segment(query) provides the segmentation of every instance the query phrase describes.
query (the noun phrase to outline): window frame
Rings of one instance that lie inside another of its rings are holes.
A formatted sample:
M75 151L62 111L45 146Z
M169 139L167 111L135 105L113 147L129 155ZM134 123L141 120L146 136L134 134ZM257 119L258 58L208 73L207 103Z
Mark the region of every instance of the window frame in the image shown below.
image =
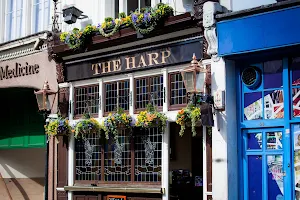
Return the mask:
M75 150L74 161L74 184L77 185L95 184L99 186L104 184L107 185L123 185L121 186L128 185L150 185L154 187L161 187L162 179L162 175L161 176L161 180L159 181L154 182L146 181L135 181L135 168L136 164L135 159L136 158L135 153L135 141L134 137L130 137L130 131L122 129L127 132L124 134L128 134L130 138L130 160L131 158L130 164L131 168L130 181L105 181L105 154L104 149L105 149L104 145L108 144L108 141L105 140L105 142L100 142L101 144L101 152L99 152L101 161L101 180L76 180L76 150ZM163 133L161 133L158 129L157 134L161 134L161 150L163 147ZM162 157L160 157L161 161L161 172L162 174L163 167L163 161ZM75 142L75 149L76 149L76 140ZM136 130L131 130L134 131ZM136 131L139 132L141 131Z
M135 103L134 108L134 113L137 114L137 113L146 109L146 107L144 108L136 108L137 100L136 102L137 96L137 91L136 80L146 79L148 82L147 87L148 91L147 96L148 101L147 105L151 100L150 92L151 90L151 80L153 80L152 78L156 77L160 77L164 75L162 74L154 74L156 75L145 76L134 78L134 94L133 98ZM163 104L160 106L156 106L158 112L159 111L163 111ZM166 97L162 96L162 100L164 100L164 98ZM162 90L162 92L164 96L164 92ZM162 85L162 89L163 89L163 85ZM163 84L164 83L160 83L162 84Z
M37 0L30 0L31 2L31 8L32 14L30 20L31 22L32 20L31 31L32 34L40 32L46 30L48 30L51 22L50 23L51 11L51 0L39 0L42 2L36 3ZM35 12L35 10L37 5L41 5L41 11L37 12ZM39 16L40 12L42 12L42 19L37 21L39 22L37 24L36 22L39 17ZM47 12L48 16L46 16L46 5L48 4ZM41 23L41 30L39 30L39 26L36 25ZM45 21L47 18L48 23L46 26Z
M119 92L119 88L118 84L121 82L125 82L128 81L128 92L129 90L128 99L129 97L128 106L128 110L124 110L125 113L129 114L130 104L130 80L128 79L124 79L120 80L104 82L103 85L103 95L101 96L105 97L102 99L106 100L106 84L118 83L117 84L117 108L119 105L118 106L119 102L119 98L118 100ZM103 112L103 116L105 117L109 115L109 113L115 113L115 111L106 111L106 101L103 101L103 107L104 111Z
M76 93L77 95L76 90L78 88L86 88L93 87L97 86L98 88L98 98L97 98L100 103L101 100L99 96L100 92L100 89L99 84L91 84L87 85L79 86L74 87L74 92L73 99L74 97L73 106L74 119L79 119L83 117L84 113L82 114L77 114L76 111ZM90 113L91 118L92 117L96 117L95 118L99 116L100 105L98 103L98 112L96 113Z
M189 96L185 95L185 99L186 103L180 104L176 104L172 105L171 102L172 97L171 84L171 76L175 74L180 74L180 72L176 71L177 72L172 72L168 73L168 90L169 94L168 98L169 102L168 105L169 111L179 110L187 106L188 97ZM184 88L185 90L185 87Z

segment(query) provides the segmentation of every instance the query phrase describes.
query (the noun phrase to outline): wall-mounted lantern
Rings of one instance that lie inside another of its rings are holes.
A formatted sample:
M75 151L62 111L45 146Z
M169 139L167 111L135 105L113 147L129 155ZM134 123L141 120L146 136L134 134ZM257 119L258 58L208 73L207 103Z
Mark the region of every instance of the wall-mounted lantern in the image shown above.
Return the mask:
M84 15L82 15L83 12L74 6L69 6L71 7L64 8L63 11L64 22L68 24L71 24L76 23L77 19L81 19L88 18L88 16Z
M48 82L49 81L45 81L45 82L42 89L34 92L36 96L37 101L39 109L39 111L46 113L50 113L54 104L55 98L57 92L54 91L50 89ZM50 100L52 96L53 97L53 101L51 104Z

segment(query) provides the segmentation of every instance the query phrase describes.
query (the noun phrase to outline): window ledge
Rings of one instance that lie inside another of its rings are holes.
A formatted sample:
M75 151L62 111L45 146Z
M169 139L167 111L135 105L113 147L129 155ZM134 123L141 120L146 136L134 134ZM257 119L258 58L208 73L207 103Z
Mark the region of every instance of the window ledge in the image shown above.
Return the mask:
M145 193L160 194L164 194L165 192L165 188L156 187L152 186L150 187L144 186L146 187L141 187L135 186L137 187L131 186L118 186L107 185L103 186L95 186L97 187L91 186L65 186L64 189L66 191L82 191L101 192L109 192L128 193Z

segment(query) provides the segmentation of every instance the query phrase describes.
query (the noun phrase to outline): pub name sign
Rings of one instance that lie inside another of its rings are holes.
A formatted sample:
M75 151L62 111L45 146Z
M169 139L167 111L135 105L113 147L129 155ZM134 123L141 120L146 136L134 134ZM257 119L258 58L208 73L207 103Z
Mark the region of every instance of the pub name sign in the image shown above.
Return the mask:
M66 64L66 81L72 81L90 78L98 77L120 73L126 73L134 71L167 66L167 65L178 64L191 61L193 53L195 53L198 59L202 59L202 41L199 39L195 39L185 43L172 44L174 46L169 46L157 49L134 53L130 55L122 55L108 58L104 59L91 59L90 61L80 62L70 64Z
M0 66L0 80L6 79L10 79L19 77L26 76L39 73L39 66L38 64L30 65L26 61L25 65L17 62L14 66L11 66L7 65L4 67Z

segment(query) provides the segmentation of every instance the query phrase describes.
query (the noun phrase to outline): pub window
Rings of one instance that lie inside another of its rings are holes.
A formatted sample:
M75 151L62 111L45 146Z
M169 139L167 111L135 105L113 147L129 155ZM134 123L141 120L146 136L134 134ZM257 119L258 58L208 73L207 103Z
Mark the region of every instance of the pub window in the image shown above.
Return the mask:
M147 104L151 103L155 105L160 109L162 108L163 104L163 75L159 75L159 76L148 77L135 79L135 87L136 91L135 95L136 101L135 106L136 110L138 110L146 108Z
M129 81L127 80L125 81L121 81L115 82L105 83L105 111L106 113L114 111L119 108L121 108L128 112L129 108Z
M84 139L80 139L75 141L76 163L76 180L79 181L94 181L101 180L101 145L100 140L101 142L99 135L95 134L88 134Z
M179 109L186 105L187 101L186 91L183 80L182 79L181 73L177 72L175 73L173 73L169 74L169 80L170 98L170 110Z
M76 87L75 90L75 106L74 115L78 115L89 114L95 115L98 114L99 102L99 85L89 85L91 86Z
M87 138L76 140L75 144L76 160L76 184L84 184L88 183L95 184L102 182L118 183L123 182L150 182L157 183L161 182L162 152L162 134L158 128L152 128L148 130L134 129L134 139L128 131L124 130L119 130L119 133L116 139L111 139L107 140L101 139L99 135L94 134L87 135Z

